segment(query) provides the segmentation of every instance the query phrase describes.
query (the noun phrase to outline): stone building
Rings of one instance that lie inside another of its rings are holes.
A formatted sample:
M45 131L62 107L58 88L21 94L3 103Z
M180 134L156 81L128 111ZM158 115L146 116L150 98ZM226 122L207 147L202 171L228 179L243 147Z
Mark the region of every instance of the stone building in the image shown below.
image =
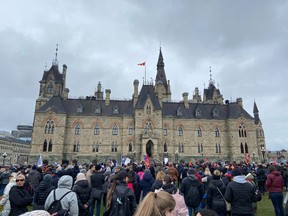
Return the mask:
M134 92L131 100L111 100L111 89L106 89L103 93L100 81L93 96L81 97L76 100L68 97L69 90L66 86L67 65L63 65L62 74L59 70L57 59L53 63L50 69L44 72L40 85L39 97L36 102L32 139L32 145L30 157L30 163L36 163L40 153L48 163L59 162L68 162L76 159L81 163L88 163L93 160L104 161L108 159L118 159L122 156L131 158L138 161L143 159L143 155L148 154L151 158L161 161L166 157L171 161L204 159L215 160L243 160L244 156L253 155L253 159L259 161L263 158L261 150L266 149L264 133L257 106L254 102L253 117L243 108L242 99L238 98L236 102L223 101L223 97L220 92L215 86L210 73L209 87L204 90L202 98L197 87L196 87L190 100L186 91L182 95L184 100L174 103L171 99L172 92L169 81L166 77L162 52L160 48L155 83L144 83L140 88L138 79L134 81Z

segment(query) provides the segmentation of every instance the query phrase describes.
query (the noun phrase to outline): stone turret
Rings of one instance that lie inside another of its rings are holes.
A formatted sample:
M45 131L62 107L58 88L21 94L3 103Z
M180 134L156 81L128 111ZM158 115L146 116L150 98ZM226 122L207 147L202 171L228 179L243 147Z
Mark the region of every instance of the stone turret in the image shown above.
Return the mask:
M105 100L105 106L109 106L110 104L110 98L111 90L110 89L106 89L105 92L106 93Z

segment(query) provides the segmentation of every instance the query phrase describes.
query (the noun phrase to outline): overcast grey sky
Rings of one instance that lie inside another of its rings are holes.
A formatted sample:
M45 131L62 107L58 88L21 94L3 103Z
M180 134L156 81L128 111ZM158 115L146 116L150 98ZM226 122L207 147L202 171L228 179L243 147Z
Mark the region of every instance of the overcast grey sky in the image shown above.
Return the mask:
M253 104L256 100L265 133L268 150L287 149L288 137L287 133L288 105L286 87L288 71L288 2L283 0L273 1L250 0L232 1L213 1L171 0L147 1L125 0L71 1L67 0L33 1L12 0L0 3L0 64L1 82L0 130L12 131L19 124L33 124L34 109L39 90L39 85L46 63L49 70L55 55L56 44L59 44L58 58L60 67L64 64L68 65L67 82L71 97L93 95L98 82L101 81L103 89L111 89L111 99L131 99L133 91L133 81L137 78L143 84L144 69L136 64L146 61L147 67L147 79L155 79L160 43L162 48L167 79L171 82L172 100L182 100L182 92L189 92L190 100L195 87L199 87L201 94L209 79L209 69L211 65L213 78L219 87L224 98L235 101L237 97L242 97L245 109L253 116Z

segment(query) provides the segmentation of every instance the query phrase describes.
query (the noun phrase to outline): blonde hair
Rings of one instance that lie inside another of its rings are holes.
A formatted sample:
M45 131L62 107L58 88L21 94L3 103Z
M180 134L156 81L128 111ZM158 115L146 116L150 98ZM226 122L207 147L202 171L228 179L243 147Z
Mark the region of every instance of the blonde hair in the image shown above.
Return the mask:
M162 181L164 177L165 173L164 171L159 171L158 173L157 171L156 180L161 180Z
M204 173L206 176L211 176L212 175L210 170L209 167L206 167Z
M173 212L174 209L176 205L176 203L172 195L164 191L160 191L156 193L154 192L150 192L146 195L144 199L140 204L134 216L160 216L165 215L165 211Z

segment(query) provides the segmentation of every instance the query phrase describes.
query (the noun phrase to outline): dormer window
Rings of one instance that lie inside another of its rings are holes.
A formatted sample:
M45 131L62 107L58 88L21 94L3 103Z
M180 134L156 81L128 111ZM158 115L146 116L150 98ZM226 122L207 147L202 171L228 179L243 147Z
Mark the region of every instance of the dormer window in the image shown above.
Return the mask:
M113 107L113 114L114 114L118 115L119 113L119 107L117 105Z
M177 116L182 116L182 111L181 107L178 107L177 110Z
M97 114L101 114L101 106L99 105L97 105L95 109L95 113Z
M217 108L215 107L213 110L212 114L214 118L220 117L219 116L219 112Z
M195 111L195 117L201 117L201 111L199 107L197 107Z
M53 94L53 88L54 88L52 83L50 83L47 88L47 93L49 94Z
M77 113L83 113L83 105L81 104L80 103L77 107Z

